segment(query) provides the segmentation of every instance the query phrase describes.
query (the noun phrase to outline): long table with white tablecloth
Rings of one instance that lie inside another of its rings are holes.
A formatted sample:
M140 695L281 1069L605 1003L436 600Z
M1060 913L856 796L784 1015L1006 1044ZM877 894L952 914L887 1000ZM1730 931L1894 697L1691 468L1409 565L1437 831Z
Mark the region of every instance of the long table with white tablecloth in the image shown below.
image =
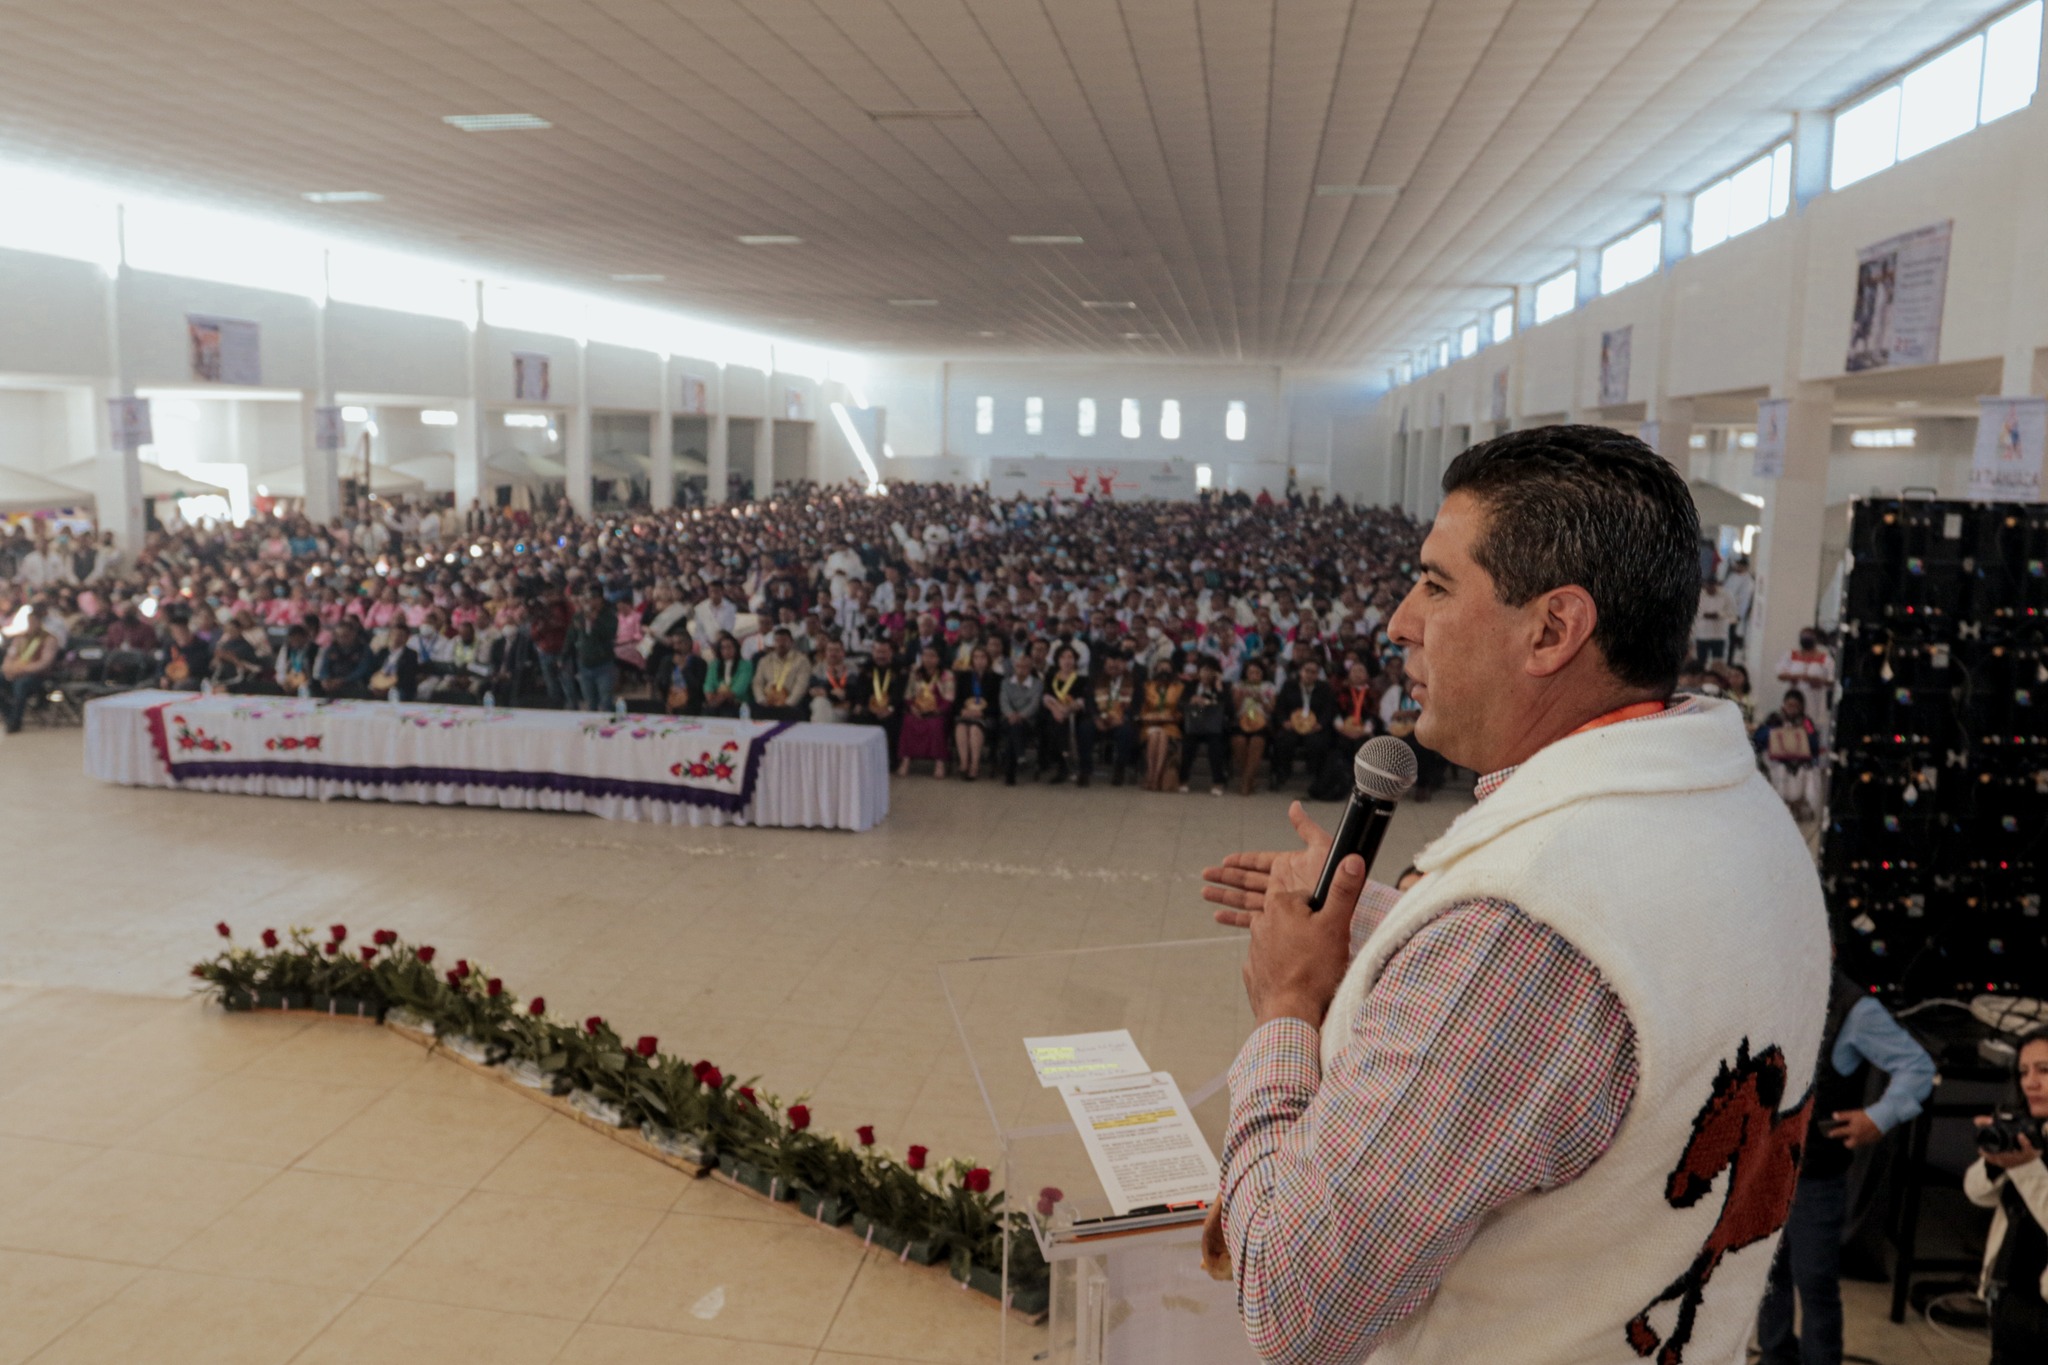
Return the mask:
M86 705L86 774L112 783L322 799L344 798L587 812L612 819L674 823L870 829L888 814L889 776L885 735L875 727L397 703L233 696L147 690L100 698Z

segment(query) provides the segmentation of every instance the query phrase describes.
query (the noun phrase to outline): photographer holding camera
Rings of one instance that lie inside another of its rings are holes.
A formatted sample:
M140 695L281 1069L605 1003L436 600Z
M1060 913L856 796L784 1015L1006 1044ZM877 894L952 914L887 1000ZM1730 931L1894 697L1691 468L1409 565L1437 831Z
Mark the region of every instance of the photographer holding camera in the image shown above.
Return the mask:
M2048 1120L2048 1028L2037 1028L2022 1038L2015 1062L2015 1081L2021 1100L2018 1112L1978 1118L1981 1158L1965 1173L1964 1190L1973 1203L1995 1210L1986 1249L1980 1292L1989 1306L1992 1341L1991 1365L2030 1365L2048 1358L2048 1221L2048 1169L2042 1162L2044 1120Z

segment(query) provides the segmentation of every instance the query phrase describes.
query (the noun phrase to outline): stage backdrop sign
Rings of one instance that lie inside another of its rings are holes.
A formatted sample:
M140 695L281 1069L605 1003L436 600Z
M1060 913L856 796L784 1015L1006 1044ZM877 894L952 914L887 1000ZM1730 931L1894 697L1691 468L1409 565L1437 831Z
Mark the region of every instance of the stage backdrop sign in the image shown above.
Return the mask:
M1632 343L1632 324L1613 331L1603 332L1601 336L1599 379L1599 402L1601 406L1619 405L1628 402Z
M1762 400L1758 405L1757 439L1754 451L1753 477L1777 479L1783 473L1789 400Z
M1996 501L2041 502L2044 451L2048 451L2048 399L2033 397L1980 398L1980 413L1969 486L1969 497Z
M544 353L516 352L512 353L514 376L514 398L519 401L546 402L550 396L550 356Z
M111 397L107 401L111 444L118 449L134 449L140 446L153 444L153 430L150 399L138 397Z
M1845 367L1849 372L1937 362L1952 232L1951 219L1865 247L1859 254L1852 330Z
M686 415L708 415L708 385L703 377L686 374L681 377L678 413Z
M315 437L315 449L322 451L338 451L343 448L345 441L344 423L341 406L317 406L314 411Z
M1509 369L1503 368L1493 373L1491 385L1490 420L1497 423L1506 421L1508 413Z
M1037 500L1050 494L1064 500L1094 499L1121 502L1157 500L1193 500L1197 495L1193 463L1184 461L1107 460L1082 463L1035 458L997 459L989 463L989 489L996 498L1008 498L1020 494Z
M243 385L261 385L260 347L260 325L252 321L188 314L187 319L193 378L204 382Z

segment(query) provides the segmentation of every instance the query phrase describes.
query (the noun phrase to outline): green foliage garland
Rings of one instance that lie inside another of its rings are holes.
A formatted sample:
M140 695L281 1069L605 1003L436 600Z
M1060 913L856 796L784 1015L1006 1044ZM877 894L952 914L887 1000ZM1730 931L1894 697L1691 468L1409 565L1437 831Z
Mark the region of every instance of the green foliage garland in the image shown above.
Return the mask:
M630 1045L602 1016L576 1022L551 1016L542 997L523 1003L483 967L465 959L440 969L434 946L409 944L387 929L351 949L346 925L332 925L323 939L311 928L263 931L260 948L235 945L227 923L214 926L229 946L191 969L205 991L230 1009L301 1008L381 1015L399 1007L432 1022L439 1037L464 1036L482 1046L491 1061L522 1061L555 1078L557 1091L581 1090L617 1108L629 1124L655 1127L693 1142L708 1153L749 1163L790 1188L833 1198L910 1242L929 1242L963 1277L970 1268L999 1274L1008 1240L1013 1284L1042 1291L1049 1274L1024 1215L1004 1212L989 1171L967 1160L932 1161L923 1146L910 1146L900 1157L877 1146L872 1126L859 1127L855 1144L816 1131L804 1097L788 1103L704 1059L693 1063L661 1051L655 1037L640 1037Z

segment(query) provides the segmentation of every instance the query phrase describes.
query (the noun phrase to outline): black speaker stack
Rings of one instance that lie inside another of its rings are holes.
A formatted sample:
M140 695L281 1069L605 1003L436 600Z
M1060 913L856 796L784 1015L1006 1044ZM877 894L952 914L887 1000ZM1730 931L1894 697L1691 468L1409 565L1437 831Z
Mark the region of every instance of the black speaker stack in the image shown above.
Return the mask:
M1988 992L2048 996L2048 920L2043 917L2044 872L2048 872L2048 505L1862 498L1854 503L1840 642L1840 691L1830 744L1830 783L1821 865L1841 966L1895 1005Z

